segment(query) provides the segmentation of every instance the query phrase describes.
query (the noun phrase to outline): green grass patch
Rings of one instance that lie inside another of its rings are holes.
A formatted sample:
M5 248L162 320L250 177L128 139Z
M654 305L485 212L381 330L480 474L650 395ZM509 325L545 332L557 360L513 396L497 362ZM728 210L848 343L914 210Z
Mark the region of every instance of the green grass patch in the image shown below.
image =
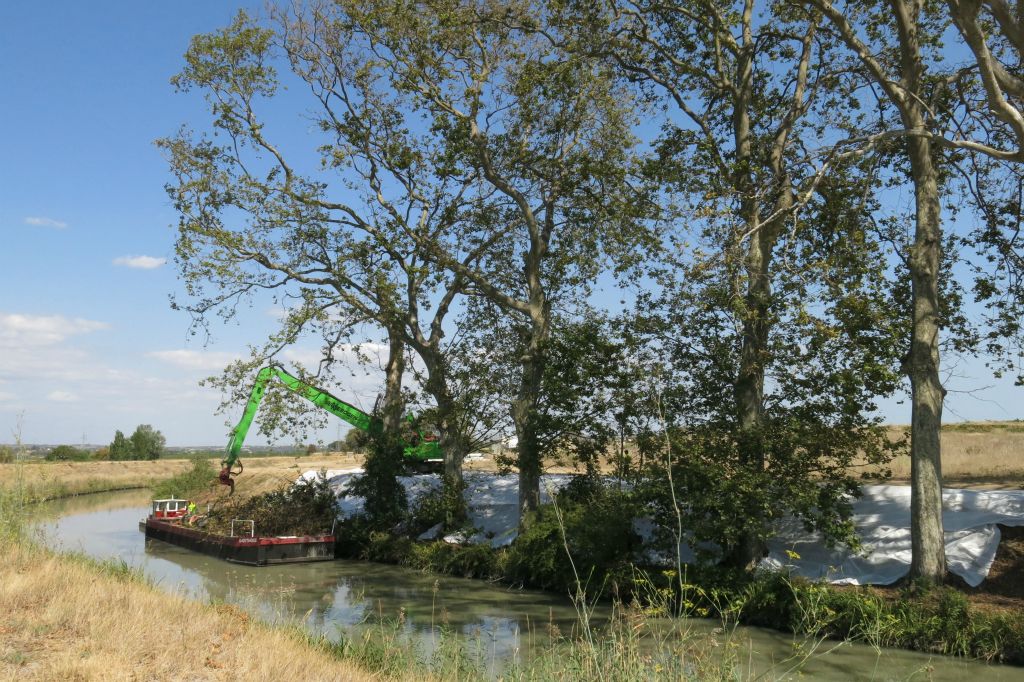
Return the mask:
M971 607L966 595L950 587L908 588L895 600L885 599L865 589L842 589L781 574L768 574L752 580L743 588L730 595L728 602L729 615L743 623L764 626L810 636L857 641L878 647L900 648L1019 664L1024 663L1024 612L986 612Z

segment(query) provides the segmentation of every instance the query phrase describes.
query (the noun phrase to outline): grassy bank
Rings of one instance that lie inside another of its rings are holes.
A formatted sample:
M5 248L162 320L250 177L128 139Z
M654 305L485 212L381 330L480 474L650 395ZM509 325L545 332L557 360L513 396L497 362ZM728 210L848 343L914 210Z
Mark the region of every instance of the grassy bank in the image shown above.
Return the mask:
M651 679L738 680L754 677L751 667L743 662L741 647L721 633L707 635L674 631L654 636L641 634L638 612L627 611L600 634L589 629L581 618L581 636L561 637L522 666L495 670L485 644L442 629L429 652L403 628L400 619L361 631L340 632L332 639L309 635L295 623L266 624L231 605L201 603L162 590L119 559L99 561L80 554L59 554L38 546L25 523L31 503L21 487L0 490L0 550L5 558L0 570L0 680L101 679L291 679L314 680L411 679L472 680L476 679L581 681L598 678L626 682Z
M57 556L21 543L3 545L5 560L0 569L0 678L26 680L83 679L271 679L348 680L370 679L369 675L351 663L310 646L296 634L262 625L234 607L204 605L154 589L122 564L103 564L79 557Z
M579 597L626 603L639 612L667 617L690 616L716 619L725 624L741 624L768 627L813 639L824 638L859 642L876 647L898 648L1024 665L1024 609L1019 599L999 609L954 587L888 589L839 587L775 573L754 575L684 566L683 577L673 570L637 568L627 560L629 547L616 552L614 527L603 543L599 537L610 529L584 517L578 525L567 524L564 539L542 523L534 525L515 543L507 548L415 541L388 533L371 533L343 548L351 557L401 565L415 569L547 589ZM573 547L574 558L570 561L564 547Z

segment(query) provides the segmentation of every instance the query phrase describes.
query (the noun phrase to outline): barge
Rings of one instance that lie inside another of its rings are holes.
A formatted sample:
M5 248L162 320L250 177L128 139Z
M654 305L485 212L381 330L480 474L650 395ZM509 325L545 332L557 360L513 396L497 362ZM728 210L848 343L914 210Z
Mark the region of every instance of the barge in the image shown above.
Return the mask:
M151 514L140 523L140 530L144 531L146 538L158 540L231 562L255 566L331 560L335 559L335 539L333 535L299 536L257 536L253 522L248 520L232 521L230 535L211 533L189 524L197 517L190 513L188 501L175 498L161 500L154 500Z

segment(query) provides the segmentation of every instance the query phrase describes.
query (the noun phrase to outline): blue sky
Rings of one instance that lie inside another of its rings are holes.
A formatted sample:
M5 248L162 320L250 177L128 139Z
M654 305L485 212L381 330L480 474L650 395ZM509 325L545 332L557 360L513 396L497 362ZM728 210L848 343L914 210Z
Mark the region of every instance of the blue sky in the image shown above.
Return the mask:
M4 98L0 121L0 442L11 442L21 413L22 437L25 442L109 443L116 428L128 432L144 422L161 429L171 445L226 443L225 416L214 415L220 394L197 386L198 379L213 372L265 335L274 323L273 310L258 306L243 315L238 325L215 328L212 340L190 336L188 315L169 309L168 296L180 289L172 263L175 213L163 188L170 174L153 140L173 134L184 122L206 120L205 106L200 97L174 93L168 79L180 69L190 36L225 26L240 6L258 11L262 4L188 1L169 3L109 2L1 3L0 13L0 89ZM345 398L372 405L373 382L364 382ZM336 428L322 435L333 439Z
M215 416L218 394L196 383L264 337L274 323L272 310L258 304L243 314L237 325L215 327L212 340L190 337L188 315L169 309L168 296L180 289L171 260L176 216L162 186L170 179L166 163L152 142L192 120L200 127L208 116L200 96L176 94L167 80L180 69L190 36L225 26L240 6L259 11L262 3L179 1L171 3L129 2L0 3L0 168L0 442L10 442L20 418L24 442L109 443L115 429L132 430L138 423L150 423L165 433L171 445L226 443L226 421L238 415ZM1024 390L988 378L978 362L961 365L949 387L958 391L994 385L974 396L954 392L949 395L947 419L1024 418ZM376 389L372 376L336 392L354 402L371 405ZM907 423L910 407L889 400L883 414L892 422ZM315 348L299 348L295 357L315 356ZM321 436L336 437L334 426Z

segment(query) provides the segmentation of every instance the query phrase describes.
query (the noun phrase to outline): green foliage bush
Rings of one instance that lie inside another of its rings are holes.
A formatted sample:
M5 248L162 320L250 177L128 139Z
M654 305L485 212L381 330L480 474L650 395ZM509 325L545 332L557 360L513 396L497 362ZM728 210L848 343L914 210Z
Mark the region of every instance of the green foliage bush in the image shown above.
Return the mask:
M992 613L972 609L965 594L949 587L907 589L896 599L886 599L864 588L839 588L777 573L771 573L757 577L733 592L727 601L726 614L744 623L814 636L861 641L877 647L891 647L1024 664L1024 612Z
M59 445L50 450L44 458L48 461L86 461L92 458L88 451L76 448L69 445Z
M403 565L408 565L409 559L413 551L414 541L406 536L377 531L372 531L368 534L366 542L361 551L361 558L370 561Z
M408 565L423 570L430 570L467 578L492 579L503 578L506 553L494 550L487 544L467 545L460 545L443 542L432 543L416 543L413 548L413 553Z
M215 469L208 459L197 456L192 459L192 469L159 482L152 486L155 498L168 498L174 496L185 498L192 497L205 490L215 482L217 474Z
M364 474L353 481L345 494L362 497L365 499L364 515L368 523L375 529L380 530L392 528L404 520L408 509L408 501L405 490L398 478L404 471L403 447L401 441L393 435L378 433L372 436L369 451L363 464Z
M641 547L641 538L633 531L633 521L637 510L630 495L599 488L575 497L572 490L556 496L556 505L544 506L529 522L509 551L506 570L509 579L547 589L576 590L578 581L590 591L600 590L610 576L617 574L633 564Z
M438 524L448 531L466 530L467 509L464 494L466 483L443 473L441 486L420 495L410 511L407 524L410 535L417 536Z

